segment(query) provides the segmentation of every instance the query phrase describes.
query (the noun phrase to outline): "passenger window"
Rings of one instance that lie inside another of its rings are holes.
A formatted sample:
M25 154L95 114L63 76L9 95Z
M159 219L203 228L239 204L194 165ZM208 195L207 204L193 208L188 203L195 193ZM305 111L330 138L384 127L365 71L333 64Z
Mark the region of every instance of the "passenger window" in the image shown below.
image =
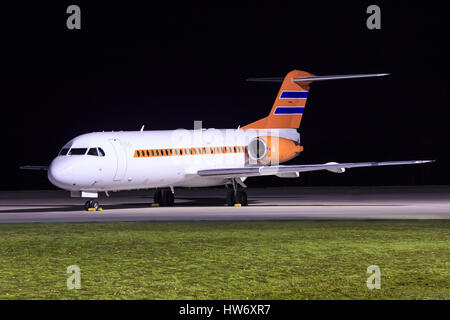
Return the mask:
M72 148L71 150L70 148L69 155L85 155L87 151L87 148Z
M88 155L97 156L98 156L98 153L97 148L90 148L87 153Z

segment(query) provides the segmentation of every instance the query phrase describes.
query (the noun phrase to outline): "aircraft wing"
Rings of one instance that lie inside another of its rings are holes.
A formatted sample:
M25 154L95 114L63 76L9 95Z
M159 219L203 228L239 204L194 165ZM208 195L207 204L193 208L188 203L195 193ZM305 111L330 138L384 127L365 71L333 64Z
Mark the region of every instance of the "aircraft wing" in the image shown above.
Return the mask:
M18 167L23 170L42 170L46 171L48 170L48 166L36 166L30 165L27 165L23 166Z
M200 176L221 177L225 178L246 177L273 175L277 175L283 177L293 177L299 173L313 171L326 170L337 173L341 173L345 171L345 169L366 167L398 165L421 164L435 161L433 160L413 160L411 161L397 161L375 162L343 163L332 162L324 164L299 165L279 166L256 166L240 168L230 168L218 169L200 170L196 172Z

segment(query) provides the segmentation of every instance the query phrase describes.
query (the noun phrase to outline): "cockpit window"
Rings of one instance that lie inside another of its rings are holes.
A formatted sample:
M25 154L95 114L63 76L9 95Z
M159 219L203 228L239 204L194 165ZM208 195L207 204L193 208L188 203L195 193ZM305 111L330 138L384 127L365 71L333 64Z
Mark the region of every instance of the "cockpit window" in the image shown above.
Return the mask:
M90 148L87 153L87 155L98 156L102 157L106 155L105 154L103 150L104 149L98 148L97 148L93 147L95 148Z
M98 153L97 148L90 148L87 153L88 155L97 156L98 156Z
M71 148L69 152L69 155L85 155L87 150L87 148Z
M67 154L69 150L69 148L64 148L60 151L59 155L63 155L63 156L67 155Z

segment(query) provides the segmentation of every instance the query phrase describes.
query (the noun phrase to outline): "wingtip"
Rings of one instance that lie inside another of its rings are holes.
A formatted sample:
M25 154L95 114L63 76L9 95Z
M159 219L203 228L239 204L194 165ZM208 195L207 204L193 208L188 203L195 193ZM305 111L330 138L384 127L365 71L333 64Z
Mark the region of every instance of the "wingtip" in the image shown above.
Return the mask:
M435 160L419 160L416 162L420 164L425 163L429 163L437 161Z

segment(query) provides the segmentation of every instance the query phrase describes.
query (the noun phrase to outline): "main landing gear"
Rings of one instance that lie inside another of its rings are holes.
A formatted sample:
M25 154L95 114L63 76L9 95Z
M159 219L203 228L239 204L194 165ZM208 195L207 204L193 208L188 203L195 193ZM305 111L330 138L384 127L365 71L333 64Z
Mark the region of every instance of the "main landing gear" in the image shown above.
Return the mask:
M169 189L157 189L154 194L154 201L152 205L153 206L173 206L174 202L174 194L173 190Z
M246 188L245 188L234 179L232 180L233 188L234 189L229 189L227 193L226 200L226 205L231 206L247 206L248 204Z
M84 207L86 211L102 211L102 209L99 205L99 202L95 200L89 200L85 203Z

